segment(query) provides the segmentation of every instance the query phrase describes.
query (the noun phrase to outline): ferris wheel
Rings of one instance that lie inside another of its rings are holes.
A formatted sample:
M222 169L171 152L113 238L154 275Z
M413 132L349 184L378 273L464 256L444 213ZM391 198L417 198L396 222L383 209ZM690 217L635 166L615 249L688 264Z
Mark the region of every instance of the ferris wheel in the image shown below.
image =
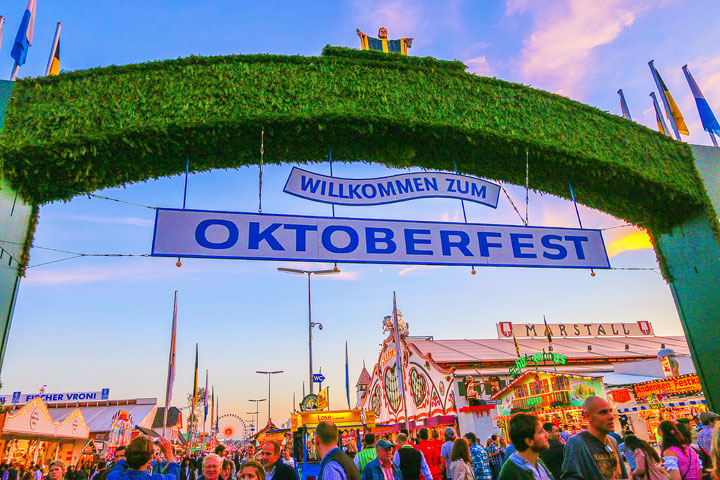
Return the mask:
M218 422L218 431L217 435L219 440L230 440L237 441L246 439L248 436L248 430L244 421L240 416L233 414L226 414L219 417Z

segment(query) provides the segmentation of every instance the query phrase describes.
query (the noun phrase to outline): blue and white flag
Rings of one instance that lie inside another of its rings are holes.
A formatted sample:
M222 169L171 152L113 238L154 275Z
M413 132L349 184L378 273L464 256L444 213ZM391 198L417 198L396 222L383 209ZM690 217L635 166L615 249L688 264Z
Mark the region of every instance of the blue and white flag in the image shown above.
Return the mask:
M687 65L682 67L695 100L704 130L720 135L720 125L698 85L689 71Z
M11 53L11 56L19 66L24 65L29 48L32 44L36 11L36 0L28 0L28 4L19 27Z

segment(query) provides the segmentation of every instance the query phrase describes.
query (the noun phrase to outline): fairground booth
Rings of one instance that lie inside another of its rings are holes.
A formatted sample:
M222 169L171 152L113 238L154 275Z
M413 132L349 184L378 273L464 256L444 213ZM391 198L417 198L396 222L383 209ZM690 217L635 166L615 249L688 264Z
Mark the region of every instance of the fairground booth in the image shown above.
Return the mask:
M36 397L21 408L11 413L0 414L0 442L1 462L15 462L25 465L40 463L46 465L57 458L69 464L75 464L80 461L84 447L88 441L90 430L81 411L77 408L61 421L54 420L42 398Z
M706 402L699 379L689 356L677 356L675 351L668 349L659 352L657 360L644 361L623 365L623 370L641 373L648 377L644 381L618 386L608 392L615 402L620 421L624 428L630 429L640 437L655 443L657 427L662 420L693 419L697 422L699 414L707 409Z
M558 373L533 369L522 373L503 389L492 395L491 400L496 401L498 414L494 419L506 437L508 422L513 415L520 413L530 413L538 416L543 423L552 422L558 425L567 425L571 431L579 430L583 425L582 412L583 402L590 396L605 397L602 377L596 377L563 373Z
M370 376L364 367L357 385L358 393L358 407L365 411L374 411L376 423L386 425L373 429L377 433L385 433L396 432L405 427L407 417L409 430L424 427L439 428L456 425L457 413L453 388L454 376L452 368L444 368L437 364L430 355L424 354L409 339L407 326L402 319L402 314L398 309L399 341L399 349L395 344L393 322L392 316L385 317L383 324L383 332L388 334L382 345L381 352ZM397 355L401 358L403 379L398 375ZM405 399L401 393L400 380L404 383Z
M519 373L538 370L546 373L595 378L614 389L663 378L657 353L664 349L674 349L681 365L692 364L686 339L682 336L657 336L649 321L636 322L548 324L549 340L544 323L526 324L503 322L497 323L497 338L436 339L432 336L407 336L407 325L401 340L404 350L404 364L415 365L415 376L411 365L405 379L411 425L417 412L417 426L456 425L461 433L473 431L483 441L502 427L498 422L504 416L495 405L501 401L494 396L517 378L518 359L528 359ZM396 425L403 419L402 401L394 380L395 353L390 323L386 322L385 330L389 334L383 344L372 377L365 370L360 376L357 387L358 405L365 410L377 407L380 419ZM577 416L577 406L565 405L566 410L549 414L554 418L565 418L570 421ZM431 397L419 410L415 403L415 393L419 399L424 391ZM642 362L653 364L657 368L629 367Z

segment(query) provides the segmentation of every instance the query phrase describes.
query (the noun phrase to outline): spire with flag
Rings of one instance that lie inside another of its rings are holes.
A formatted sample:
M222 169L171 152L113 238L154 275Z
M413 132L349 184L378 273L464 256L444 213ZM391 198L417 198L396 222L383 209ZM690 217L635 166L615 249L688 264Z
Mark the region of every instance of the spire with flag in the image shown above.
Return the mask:
M617 92L620 98L620 103L622 114L623 117L629 120L632 120L624 95L623 90L619 88L618 92Z
M514 330L512 334L516 353L518 358L522 357L521 356L519 345L515 336L514 332Z
M549 350L553 352L552 339L552 333L544 315L543 314L543 319L545 327L545 334L548 340L549 344Z
M11 52L11 56L15 61L11 76L11 80L15 80L20 66L25 64L29 48L32 44L34 32L34 27L36 12L36 0L29 0L19 27Z
M56 30L46 70L46 76L57 75L59 74L60 48L60 38L59 40L60 33L62 26L62 22L57 22Z
M648 64L655 81L665 108L666 116L669 119L677 140L680 140L680 134L689 135L688 129L684 121L684 118L668 89L654 65L654 60L651 60Z
M650 96L652 98L654 110L656 115L656 119L658 127L658 129L661 133L669 136L670 135L661 112L655 93L651 91Z
M713 145L717 147L718 143L715 137L715 134L720 135L720 125L698 85L688 69L688 65L684 65L682 68L696 102L699 114L703 127L709 134Z

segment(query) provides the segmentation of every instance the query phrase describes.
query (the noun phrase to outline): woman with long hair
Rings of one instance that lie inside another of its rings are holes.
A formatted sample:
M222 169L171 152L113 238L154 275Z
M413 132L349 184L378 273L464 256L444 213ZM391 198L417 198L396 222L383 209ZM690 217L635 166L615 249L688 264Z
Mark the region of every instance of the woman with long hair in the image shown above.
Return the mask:
M474 480L474 476L473 469L471 465L471 460L468 443L466 439L462 437L459 437L454 440L450 460L451 460L450 467L453 480Z
M669 478L667 473L660 464L660 458L656 451L645 441L632 434L624 436L625 447L632 452L636 468L631 472L634 479L641 480L665 480Z
M684 425L670 421L662 421L657 429L661 436L661 448L664 466L668 472L670 480L700 480L702 467L697 453L689 446L690 442L690 433Z

